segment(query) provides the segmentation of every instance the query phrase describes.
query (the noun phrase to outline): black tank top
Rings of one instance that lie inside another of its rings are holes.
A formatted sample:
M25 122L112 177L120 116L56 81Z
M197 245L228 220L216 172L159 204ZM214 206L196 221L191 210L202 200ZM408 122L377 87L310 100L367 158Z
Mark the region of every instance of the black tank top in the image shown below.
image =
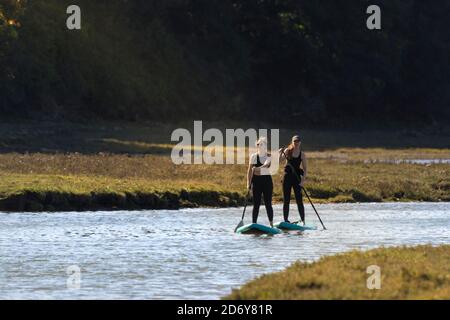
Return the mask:
M288 159L289 163L294 167L297 175L302 175L302 171L300 167L302 160L302 151L300 151L300 153L298 157L291 156L293 157L290 159ZM291 166L287 163L285 164L284 170L285 174L293 174Z
M264 164L261 163L259 155L257 153L256 157L257 155L257 160L255 165L254 163L254 167L260 167Z
M253 175L252 179L253 183L265 183L273 181L271 175ZM258 154L257 155L256 164L252 165L255 167L260 167L264 164L260 161L260 158Z

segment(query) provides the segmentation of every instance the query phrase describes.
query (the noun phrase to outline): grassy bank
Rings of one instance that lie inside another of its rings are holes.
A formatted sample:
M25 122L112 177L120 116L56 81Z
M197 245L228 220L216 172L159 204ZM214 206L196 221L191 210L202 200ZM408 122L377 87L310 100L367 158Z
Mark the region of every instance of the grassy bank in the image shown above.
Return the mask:
M62 154L9 154L0 154L0 210L20 211L112 209L153 209L204 206L233 206L242 205L244 201L246 167L242 165L174 165L169 157L164 155L151 155L139 156L104 154L100 155ZM450 174L450 165L444 164L430 165L348 162L313 158L309 160L310 173L306 186L310 194L316 202L370 202L393 201L450 201L450 184L447 179ZM281 173L274 178L274 201L282 201Z
M422 246L411 248L384 248L372 250L366 252L354 251L347 253L323 258L314 263L296 263L281 272L265 275L244 285L241 289L233 291L226 299L450 299L450 245L440 246L441 247ZM371 265L376 265L380 267L381 275L381 289L369 290L367 286L367 278L371 275L366 273L366 268Z
M2 123L0 130L0 210L17 211L123 209L152 209L206 206L235 206L244 204L246 165L174 165L169 157L174 144L170 140L170 133L175 128L192 126L192 123L171 125L155 124L150 125L119 123L78 124L68 123ZM376 160L419 159L450 159L450 151L447 140L441 135L402 132L398 133L381 132L353 133L349 132L304 130L304 145L309 161L309 176L305 185L315 202L441 201L450 201L450 164L425 165L402 163L383 163ZM282 201L281 174L274 176L274 202ZM288 141L294 129L281 129L281 141ZM227 127L250 127L235 123ZM203 127L208 129L217 125L212 123ZM260 125L269 129L272 125Z
M31 212L48 211L76 211L99 210L127 210L150 209L178 209L182 207L196 207L200 206L211 207L224 207L242 205L245 197L235 192L231 192L206 185L202 187L185 184L176 184L171 185L165 181L138 179L127 180L108 177L76 176L70 175L0 175L2 181L1 186L3 193L0 202L0 211L27 211Z

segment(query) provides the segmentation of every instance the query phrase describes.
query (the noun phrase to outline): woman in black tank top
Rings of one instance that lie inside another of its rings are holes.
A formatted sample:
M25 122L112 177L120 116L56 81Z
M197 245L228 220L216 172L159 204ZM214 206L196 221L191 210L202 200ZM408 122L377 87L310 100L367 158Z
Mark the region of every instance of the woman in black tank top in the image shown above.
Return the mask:
M253 211L252 222L257 223L261 201L264 197L264 202L271 227L273 227L273 211L272 204L273 184L271 175L264 171L263 168L268 168L270 165L270 154L267 153L267 143L264 137L263 137L258 140L257 145L258 150L256 154L252 154L248 168L247 179L247 188L252 189L253 197Z
M294 136L291 143L287 149L280 149L280 160L288 158L284 168L283 185L283 210L284 220L288 223L290 201L291 197L291 190L294 189L295 198L302 223L305 224L305 212L303 202L301 189L305 180L307 168L306 165L306 158L301 148L300 136Z

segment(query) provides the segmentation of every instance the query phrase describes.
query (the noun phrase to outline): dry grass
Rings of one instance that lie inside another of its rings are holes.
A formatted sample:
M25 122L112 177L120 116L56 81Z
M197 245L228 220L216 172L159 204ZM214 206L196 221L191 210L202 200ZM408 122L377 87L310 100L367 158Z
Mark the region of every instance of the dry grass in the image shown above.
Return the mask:
M192 121L179 124L156 124L96 122L89 124L45 122L1 123L0 131L0 198L6 198L14 194L22 194L28 191L39 192L64 192L68 194L88 194L92 192L122 193L132 189L150 193L155 190L159 192L169 191L177 193L188 189L245 194L246 165L174 165L169 157L174 143L169 140L174 128L192 128ZM374 160L424 159L450 159L450 149L445 134L425 134L411 131L387 132L348 132L301 130L309 161L309 176L306 186L315 201L322 202L389 201L450 201L450 164L435 164L428 166L413 164L370 163ZM214 127L223 130L227 128L273 128L277 126L265 124L255 125L234 123L229 124L203 123L204 130ZM274 201L281 201L281 173L274 177ZM298 129L280 129L281 142L287 144L292 134Z
M450 159L450 149L444 148L445 149L429 148L414 148L396 149L374 148L340 148L330 151L318 151L309 153L309 157L317 159L328 159L344 161L357 161L368 162L388 160L397 160L420 159Z
M4 196L29 190L62 190L77 193L98 190L124 192L134 185L135 189L148 190L152 189L165 190L178 190L190 188L209 190L225 190L231 192L245 193L246 165L174 165L169 156L159 155L145 155L139 156L104 154L93 155L71 154L10 154L0 154L0 195ZM309 162L309 176L306 186L313 198L320 201L332 201L336 202L349 201L375 201L410 200L431 201L450 200L450 164L435 164L428 166L413 164L399 164L354 162L342 163L337 161L312 158ZM274 176L275 200L281 200L281 169L279 175Z
M248 283L238 290L233 291L226 299L291 299L295 300L306 299L450 299L450 245L440 246L441 247L422 246L411 248L382 248L364 252L356 251L329 257L325 257L314 263L295 263L284 271L262 276ZM366 284L367 279L370 275L366 273L367 267L374 264L381 268L381 289L369 290Z

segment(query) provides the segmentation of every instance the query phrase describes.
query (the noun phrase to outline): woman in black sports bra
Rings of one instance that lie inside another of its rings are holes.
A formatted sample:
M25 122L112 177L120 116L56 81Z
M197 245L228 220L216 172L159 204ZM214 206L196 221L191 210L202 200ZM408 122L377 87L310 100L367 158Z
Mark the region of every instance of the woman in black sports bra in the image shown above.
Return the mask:
M292 142L286 150L280 149L280 161L284 159L287 160L284 170L283 183L283 210L284 220L288 223L290 201L291 197L291 191L293 188L297 205L301 220L305 225L305 212L303 202L301 189L303 186L307 172L307 166L305 154L301 149L301 144L300 137L297 135L292 138Z
M272 203L273 185L272 178L268 170L264 170L264 168L269 169L271 161L270 155L267 151L267 142L265 137L261 137L256 144L257 148L257 152L251 155L247 175L247 188L252 190L253 196L253 204L254 202L253 211L252 222L257 223L262 196L264 197L264 201L269 221L271 227L273 227L273 212Z

